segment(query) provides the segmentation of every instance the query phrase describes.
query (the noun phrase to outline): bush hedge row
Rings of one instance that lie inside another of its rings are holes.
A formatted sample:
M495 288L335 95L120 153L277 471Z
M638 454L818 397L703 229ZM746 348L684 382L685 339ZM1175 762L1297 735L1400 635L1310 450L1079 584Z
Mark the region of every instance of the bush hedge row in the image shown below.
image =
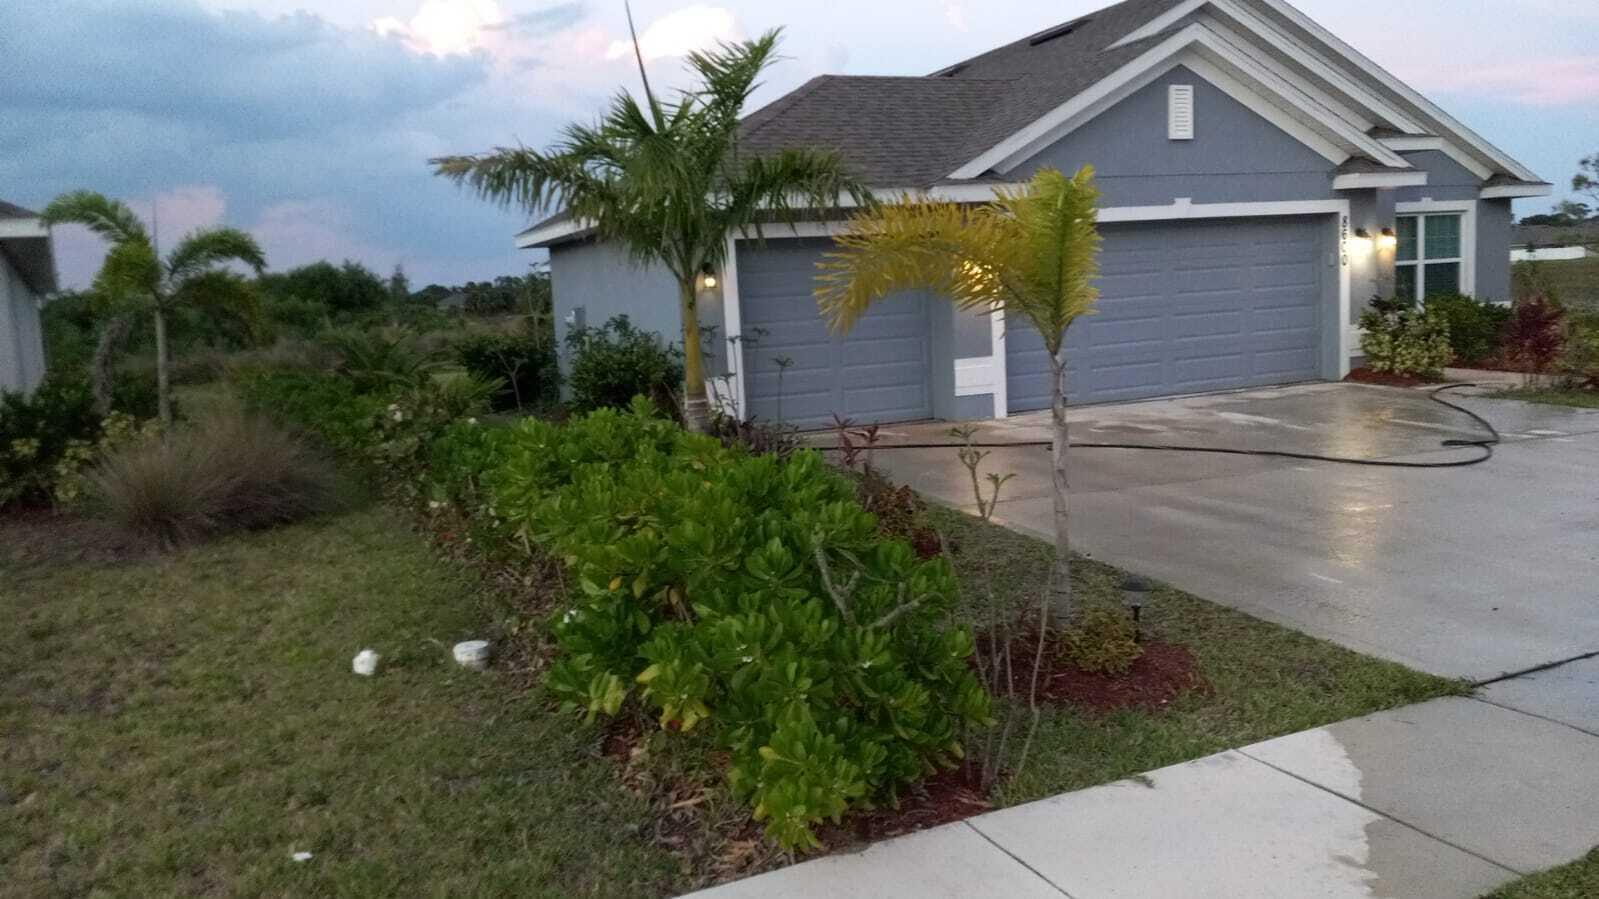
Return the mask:
M559 558L568 568L572 587L550 625L560 651L546 684L563 703L586 716L615 715L629 702L642 703L669 733L703 732L729 755L728 782L783 847L817 847L814 826L854 808L894 801L903 787L962 758L962 735L991 721L989 699L970 669L971 632L946 625L957 587L946 559L921 560L906 542L880 537L875 517L860 507L852 484L811 451L765 456L684 431L640 397L627 411L603 409L561 425L530 419L513 428L484 428L457 408L422 411L429 403L405 393L360 394L344 382L318 375L259 372L242 383L247 399L324 435L336 447L380 462L383 473L402 482L398 495L436 507L447 502L471 516L479 552Z

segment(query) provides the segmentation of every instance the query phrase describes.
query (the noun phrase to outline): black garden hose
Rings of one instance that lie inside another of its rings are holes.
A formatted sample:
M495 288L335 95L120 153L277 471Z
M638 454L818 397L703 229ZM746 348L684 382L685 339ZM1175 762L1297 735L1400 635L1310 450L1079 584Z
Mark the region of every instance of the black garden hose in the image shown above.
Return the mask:
M1411 462L1353 458L1275 450L1238 449L1166 444L1085 443L1071 442L1070 449L1130 450L1266 457L1377 467L1420 469L1462 468L1480 464L1493 458L1495 446L1501 443L1501 435L1491 423L1477 413L1443 398L1441 394L1446 391L1477 386L1463 383L1443 386L1428 392L1431 400L1468 417L1488 433L1488 437L1480 439L1452 439L1441 441L1442 448L1474 448L1481 452L1477 457L1451 461L1429 462ZM1010 442L880 444L860 449L873 452L901 449L956 449L968 446L989 449L1032 447L1052 447L1053 441L1020 441ZM839 447L821 447L825 451L838 451Z

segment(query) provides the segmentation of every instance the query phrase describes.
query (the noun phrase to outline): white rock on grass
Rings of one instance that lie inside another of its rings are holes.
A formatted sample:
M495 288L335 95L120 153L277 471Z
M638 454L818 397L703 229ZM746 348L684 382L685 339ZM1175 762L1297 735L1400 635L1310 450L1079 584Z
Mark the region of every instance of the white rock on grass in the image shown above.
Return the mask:
M453 653L455 661L461 666L474 670L485 670L488 665L490 645L488 641L480 640L473 640L459 643L454 646Z
M352 662L352 669L355 674L363 676L373 676L376 672L381 656L372 649L364 649L355 656Z

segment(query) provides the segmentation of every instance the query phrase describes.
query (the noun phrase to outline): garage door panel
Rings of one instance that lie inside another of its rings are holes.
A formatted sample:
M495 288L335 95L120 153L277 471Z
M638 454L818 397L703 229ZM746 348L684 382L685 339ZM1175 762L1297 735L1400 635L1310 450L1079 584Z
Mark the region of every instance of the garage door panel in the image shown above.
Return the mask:
M819 314L813 294L816 263L829 246L827 241L783 240L760 246L741 244L738 251L740 302L744 334L766 333L742 344L749 415L766 420L780 419L803 428L827 427L835 413L861 422L910 420L931 417L929 300L914 294L893 297L874 305L845 336L834 335ZM780 377L776 357L789 357L793 363Z
M1105 226L1098 314L1078 321L1068 335L1068 395L1073 402L1104 402L1313 379L1319 375L1322 286L1321 243L1329 229L1325 218L1302 217L1293 219L1196 221ZM1017 411L1048 408L1050 370L1041 337L1022 321L1008 321L1006 344L1010 408Z

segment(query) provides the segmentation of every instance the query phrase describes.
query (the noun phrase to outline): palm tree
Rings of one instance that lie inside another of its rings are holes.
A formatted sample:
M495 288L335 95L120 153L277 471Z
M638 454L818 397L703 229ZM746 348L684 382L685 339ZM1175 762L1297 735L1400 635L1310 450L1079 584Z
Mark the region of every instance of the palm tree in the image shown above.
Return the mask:
M1099 291L1092 284L1098 273L1097 191L1090 166L1070 177L1054 169L1041 169L1023 190L998 192L994 202L974 207L913 197L863 211L837 239L839 249L823 257L816 295L820 308L835 330L847 331L871 304L896 291L921 288L940 292L962 309L984 309L1025 319L1042 335L1052 368L1053 473L1056 558L1051 584L1053 614L1058 622L1072 614L1069 544L1068 434L1065 393L1065 332L1077 317L1091 313Z
M86 190L64 194L48 205L41 218L48 224L74 223L83 225L112 243L95 282L95 289L113 301L133 303L150 309L154 322L159 417L164 424L172 420L166 326L166 315L177 305L249 308L255 300L248 281L219 266L237 260L259 274L265 266L264 254L252 236L235 228L204 228L188 234L163 261L142 222L125 203Z
M870 198L833 154L798 148L746 159L739 153L739 115L763 70L774 60L781 30L774 30L753 41L720 44L715 51L690 53L687 64L701 83L670 103L652 93L634 37L645 96L643 106L625 90L616 96L598 125L569 125L556 145L545 153L524 148L499 148L487 154L431 159L437 173L503 205L521 205L533 213L560 204L572 218L593 228L597 238L623 245L636 263L663 265L677 281L685 358L684 417L691 429L706 431L710 424L697 307L699 278L721 270L734 234L760 234L762 221L792 223L800 209L832 207L845 191L864 204Z

